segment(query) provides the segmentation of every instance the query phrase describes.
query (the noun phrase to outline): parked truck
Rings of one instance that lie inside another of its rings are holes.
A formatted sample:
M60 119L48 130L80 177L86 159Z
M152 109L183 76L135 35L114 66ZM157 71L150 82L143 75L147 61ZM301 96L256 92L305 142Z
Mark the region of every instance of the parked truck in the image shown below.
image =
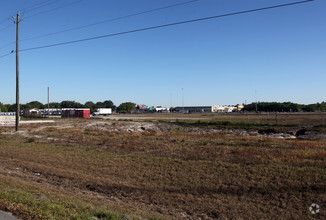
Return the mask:
M101 115L103 116L112 114L112 109L110 108L97 108L95 112L93 112L93 116L97 116Z

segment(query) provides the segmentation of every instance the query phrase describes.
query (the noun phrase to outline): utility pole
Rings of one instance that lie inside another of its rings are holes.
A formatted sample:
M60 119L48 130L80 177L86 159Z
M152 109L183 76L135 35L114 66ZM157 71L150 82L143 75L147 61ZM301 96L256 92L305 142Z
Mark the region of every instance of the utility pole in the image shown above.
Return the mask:
M255 90L255 100L256 110L256 114L258 112L257 99L257 90Z
M16 19L15 17L12 18L16 21L13 22L16 24L16 131L20 130L19 129L20 108L19 103L19 23L24 19L20 19L20 15L18 11Z
M184 88L182 88L182 103L183 113L185 113L184 110Z
M49 86L48 88L48 119L50 117L50 113L49 108L50 110L49 105Z

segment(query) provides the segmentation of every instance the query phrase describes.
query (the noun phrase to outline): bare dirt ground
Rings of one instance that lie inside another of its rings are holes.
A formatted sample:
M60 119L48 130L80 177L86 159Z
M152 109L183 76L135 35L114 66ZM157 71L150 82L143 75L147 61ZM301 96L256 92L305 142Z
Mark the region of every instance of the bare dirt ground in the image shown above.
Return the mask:
M3 220L18 220L18 218L14 217L11 213L7 213L7 212L0 211L0 219Z
M194 219L325 219L326 196L326 144L324 140L301 140L295 135L302 127L277 133L246 129L231 129L200 126L182 126L177 124L140 121L88 120L60 120L55 123L22 125L21 130L18 134L9 129L2 129L0 135L0 174L8 176L31 183L40 188L68 194L72 193L79 197L97 201L104 207L110 209L114 207L139 216L159 216L163 218ZM312 215L308 207L315 202L322 207L320 213Z
M326 113L322 112L320 113L257 113L219 113L197 114L182 114L170 113L168 114L164 113L142 114L115 114L108 116L101 116L100 118L106 119L117 120L122 120L126 119L135 120L161 120L159 119L168 120L186 120L223 121L237 122L256 123L269 123L292 124L296 124L302 126L326 125Z

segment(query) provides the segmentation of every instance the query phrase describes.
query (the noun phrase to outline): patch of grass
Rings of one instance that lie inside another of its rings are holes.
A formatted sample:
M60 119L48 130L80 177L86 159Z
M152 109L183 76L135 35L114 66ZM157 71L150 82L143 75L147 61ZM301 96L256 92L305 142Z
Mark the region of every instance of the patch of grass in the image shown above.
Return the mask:
M170 123L172 121L168 119L159 119L158 122L161 123Z
M29 137L27 141L28 143L32 143L36 141L36 137Z
M118 119L118 121L135 121L132 119Z
M313 126L311 130L321 132L326 132L326 125L324 125L320 124L322 125L317 125Z
M213 121L193 120L177 120L174 122L162 120L160 122L168 123L172 123L181 126L202 127L218 128L237 129L246 129L250 130L259 129L263 127L272 127L276 128L291 127L296 127L299 125L295 123L285 124L273 123L275 124L267 123L256 123L242 122L222 121Z
M105 217L105 219L123 219L123 216L120 214L97 208L94 208L94 204L87 203L81 200L71 197L63 196L57 193L51 192L46 192L37 187L10 177L6 177L0 174L0 194L1 198L0 203L1 208L11 212L16 215L23 218L30 219L90 219L93 217Z

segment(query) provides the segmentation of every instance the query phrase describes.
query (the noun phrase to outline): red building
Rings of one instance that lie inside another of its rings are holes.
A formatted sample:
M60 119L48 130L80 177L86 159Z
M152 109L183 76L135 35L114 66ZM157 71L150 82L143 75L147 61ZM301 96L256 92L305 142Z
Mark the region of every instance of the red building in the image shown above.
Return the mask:
M75 117L86 118L90 118L90 109L73 108L68 108L70 109L62 109L62 117Z

